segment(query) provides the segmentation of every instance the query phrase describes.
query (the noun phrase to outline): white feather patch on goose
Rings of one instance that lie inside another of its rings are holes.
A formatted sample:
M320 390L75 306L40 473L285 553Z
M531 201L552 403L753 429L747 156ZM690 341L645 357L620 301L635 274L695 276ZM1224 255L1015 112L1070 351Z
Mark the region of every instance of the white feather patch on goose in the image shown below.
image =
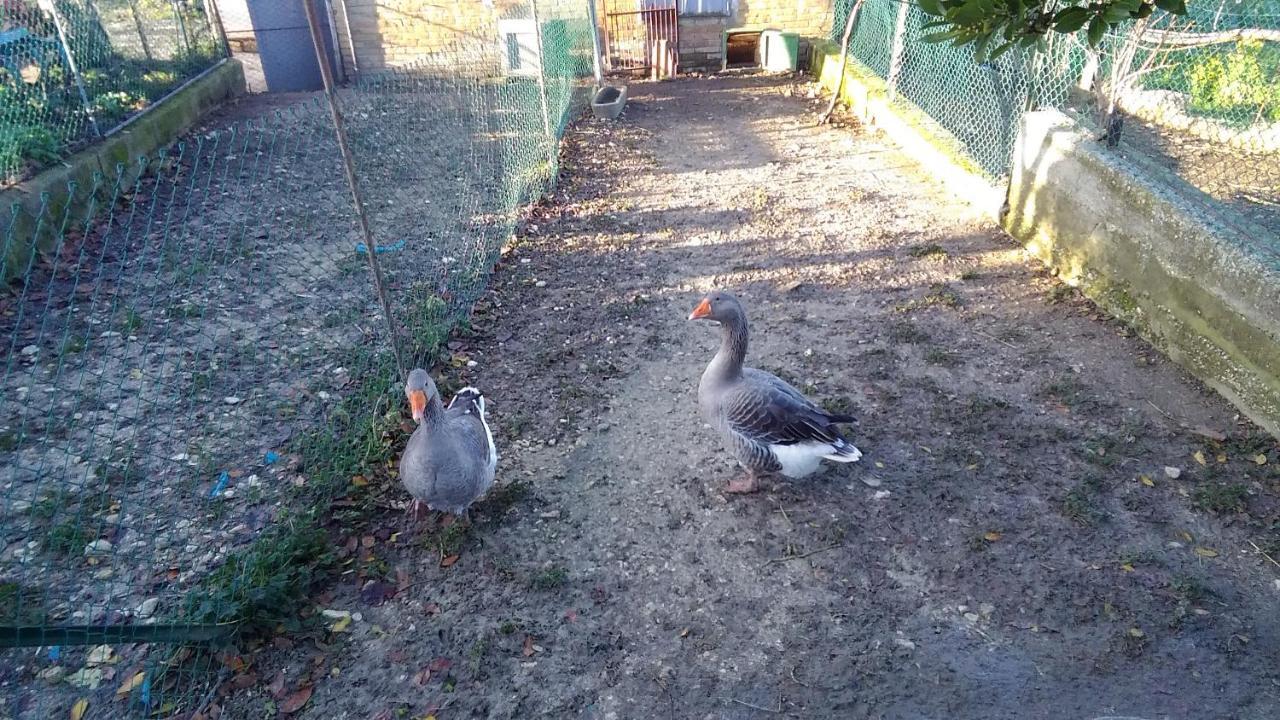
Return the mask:
M812 442L783 445L768 445L781 466L781 473L787 477L796 478L804 477L816 471L820 465L822 459L837 451L835 447L828 443Z
M487 468L492 472L496 467L497 459L496 446L494 442L491 430L487 422L486 413L486 402L483 394L476 388L468 386L459 391L459 394L469 391L476 393L476 404L478 408L479 416L485 431L489 455Z

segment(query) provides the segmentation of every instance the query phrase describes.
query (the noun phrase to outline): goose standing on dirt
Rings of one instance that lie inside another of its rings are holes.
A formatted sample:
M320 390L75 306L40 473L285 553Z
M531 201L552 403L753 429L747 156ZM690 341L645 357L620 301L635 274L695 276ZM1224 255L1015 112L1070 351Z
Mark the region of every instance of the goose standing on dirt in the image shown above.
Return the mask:
M710 320L720 325L721 346L701 377L698 390L699 407L703 416L724 438L730 451L746 471L744 476L729 483L727 492L748 493L757 490L760 474L778 473L791 478L802 478L816 471L823 458L844 463L860 460L861 452L842 436L835 424L855 422L854 417L828 413L808 400L796 389L775 375L756 369L743 367L748 343L748 323L742 305L732 294L717 291L705 296L689 316L689 320Z
M414 499L412 509L415 514L422 503L430 509L463 516L472 503L484 495L494 484L497 458L496 448L485 415L485 399L479 390L468 386L460 390L446 409L433 381L425 370L418 368L410 373L405 386L405 393L418 426L410 438L400 462L400 479Z

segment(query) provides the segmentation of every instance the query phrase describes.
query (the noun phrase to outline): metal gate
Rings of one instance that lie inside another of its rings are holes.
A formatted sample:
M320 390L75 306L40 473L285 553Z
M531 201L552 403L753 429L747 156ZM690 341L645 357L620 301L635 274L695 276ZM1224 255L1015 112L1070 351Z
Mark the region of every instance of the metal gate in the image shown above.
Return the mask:
M646 73L655 78L674 76L678 70L679 42L678 15L675 0L605 0L605 65L610 72L633 72Z

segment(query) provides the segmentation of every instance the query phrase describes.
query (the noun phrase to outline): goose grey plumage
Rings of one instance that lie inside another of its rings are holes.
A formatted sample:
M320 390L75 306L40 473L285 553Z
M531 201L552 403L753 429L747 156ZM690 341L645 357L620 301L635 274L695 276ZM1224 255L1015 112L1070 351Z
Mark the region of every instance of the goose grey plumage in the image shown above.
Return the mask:
M497 452L486 418L485 398L479 390L469 387L461 389L445 409L435 384L426 371L419 368L411 372L406 383L405 392L418 426L410 438L400 462L400 479L413 498L415 510L420 502L431 509L462 516L473 502L485 495L493 485L496 472Z
M688 320L711 320L720 326L722 344L701 377L698 393L700 411L709 424L722 435L729 450L746 471L745 477L729 482L728 492L751 492L757 489L760 474L778 473L791 478L804 477L816 471L824 459L845 463L860 460L861 452L844 438L836 424L857 421L851 416L829 413L808 400L796 389L771 373L743 366L748 344L748 323L741 303L728 292L713 292L702 299Z

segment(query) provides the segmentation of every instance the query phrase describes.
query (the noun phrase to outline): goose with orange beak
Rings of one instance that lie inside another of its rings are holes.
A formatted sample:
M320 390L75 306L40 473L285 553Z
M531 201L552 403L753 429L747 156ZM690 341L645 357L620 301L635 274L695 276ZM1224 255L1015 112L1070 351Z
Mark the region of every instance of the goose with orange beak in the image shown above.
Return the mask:
M797 389L771 373L744 366L748 342L748 323L742 304L732 294L716 291L704 297L688 316L690 321L712 321L720 327L720 347L702 375L698 389L699 409L704 418L723 438L727 447L745 470L744 476L729 483L727 492L748 493L757 490L761 476L777 473L790 478L800 478L814 473L825 459L842 463L856 462L862 453L842 435L836 424L857 422L852 416L829 413L804 397Z
M419 424L410 438L400 462L400 479L414 500L412 510L416 513L420 505L461 517L474 502L484 496L493 485L496 473L497 453L492 434L487 423L485 398L479 390L469 387L461 389L446 408L436 387L426 370L412 370L406 382L405 391L413 418Z

